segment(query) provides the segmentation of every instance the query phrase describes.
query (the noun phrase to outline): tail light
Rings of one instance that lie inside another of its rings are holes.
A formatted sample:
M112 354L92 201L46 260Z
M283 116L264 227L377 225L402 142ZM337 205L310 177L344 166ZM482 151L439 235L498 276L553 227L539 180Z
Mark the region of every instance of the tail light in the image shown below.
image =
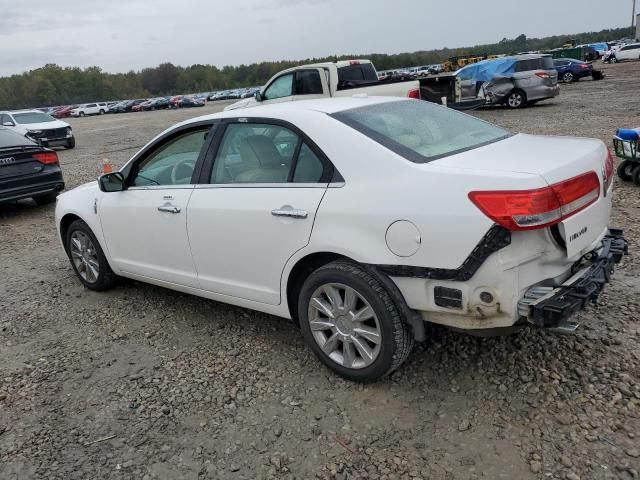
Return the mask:
M607 149L607 156L605 160L604 169L603 174L604 172L605 191L608 191L610 187L613 182L614 174L614 162L612 154L610 150L611 149Z
M591 65L589 64L580 64L580 68L585 69L590 69L591 67Z
M413 99L420 99L420 90L419 88L415 88L408 91L407 97Z
M549 79L550 77L550 76L547 72L541 71L537 72L536 71L535 75L543 79Z
M573 178L539 189L514 191L476 191L469 193L469 199L486 215L500 225L511 231L519 231L545 228L561 221L584 209L596 201L600 194L600 184L597 174L592 171Z
M37 153L32 155L33 158L42 164L47 165L58 165L58 157L56 152L43 152L41 153Z

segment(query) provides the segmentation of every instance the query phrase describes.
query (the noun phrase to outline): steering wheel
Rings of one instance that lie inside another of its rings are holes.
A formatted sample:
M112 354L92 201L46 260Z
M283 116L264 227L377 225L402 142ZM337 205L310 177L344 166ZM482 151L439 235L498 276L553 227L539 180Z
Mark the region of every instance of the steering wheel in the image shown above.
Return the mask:
M180 161L175 164L172 168L170 176L173 185L178 184L178 177L177 175L180 168L184 166L190 168L191 172L193 172L195 165L195 161L189 158Z

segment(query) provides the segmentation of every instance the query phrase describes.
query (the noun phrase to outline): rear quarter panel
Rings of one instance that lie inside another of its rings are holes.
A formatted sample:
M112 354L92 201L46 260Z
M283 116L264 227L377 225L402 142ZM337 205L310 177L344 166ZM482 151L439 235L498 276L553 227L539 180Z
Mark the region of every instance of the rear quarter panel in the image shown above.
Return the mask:
M523 173L499 173L481 170L468 170L424 164L415 164L399 156L360 133L327 116L306 125L304 120L296 122L324 151L345 180L344 185L337 188L329 187L318 211L309 245L297 254L298 258L313 252L327 251L342 254L362 263L411 265L439 268L458 268L491 226L492 222L473 205L467 196L470 191L480 189L507 189L517 185L523 188L537 188L545 185L540 176ZM386 243L386 232L390 225L397 220L411 221L420 231L418 252L409 257L400 257L391 252ZM483 156L482 147L466 154Z

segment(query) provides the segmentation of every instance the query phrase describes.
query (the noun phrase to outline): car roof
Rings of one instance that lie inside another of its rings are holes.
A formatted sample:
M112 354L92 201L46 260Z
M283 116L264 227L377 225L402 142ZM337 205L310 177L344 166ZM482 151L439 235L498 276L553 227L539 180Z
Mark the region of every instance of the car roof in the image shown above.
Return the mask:
M44 113L39 110L35 109L22 109L20 110L12 110L0 111L0 113L5 114L25 113Z
M415 101L415 100L398 97L385 97L379 96L371 97L364 95L355 95L351 97L339 97L278 103L270 105L263 105L220 112L193 118L180 123L179 125L187 125L193 123L226 118L241 118L245 117L264 118L272 118L277 119L285 117L287 113L300 112L316 112L328 114L332 114L351 109L366 106L392 102L405 101Z

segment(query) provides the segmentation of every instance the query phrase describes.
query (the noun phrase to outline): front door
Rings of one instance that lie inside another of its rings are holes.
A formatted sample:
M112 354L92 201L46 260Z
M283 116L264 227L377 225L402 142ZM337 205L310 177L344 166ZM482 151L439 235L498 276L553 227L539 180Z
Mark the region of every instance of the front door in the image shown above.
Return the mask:
M151 147L136 160L127 179L127 189L120 192L104 193L97 207L110 255L117 266L125 273L185 286L198 287L197 275L191 254L187 232L187 206L194 189L193 174L200 157L207 144L206 139L210 127L206 126L179 132L162 139Z
M188 208L188 228L194 260L198 268L198 277L202 289L217 293L273 305L280 304L280 286L283 269L287 261L294 253L308 244L316 212L328 185L331 166L318 149L291 128L276 123L253 123L249 119L247 123L230 123L226 125L213 166L205 182L194 189Z

